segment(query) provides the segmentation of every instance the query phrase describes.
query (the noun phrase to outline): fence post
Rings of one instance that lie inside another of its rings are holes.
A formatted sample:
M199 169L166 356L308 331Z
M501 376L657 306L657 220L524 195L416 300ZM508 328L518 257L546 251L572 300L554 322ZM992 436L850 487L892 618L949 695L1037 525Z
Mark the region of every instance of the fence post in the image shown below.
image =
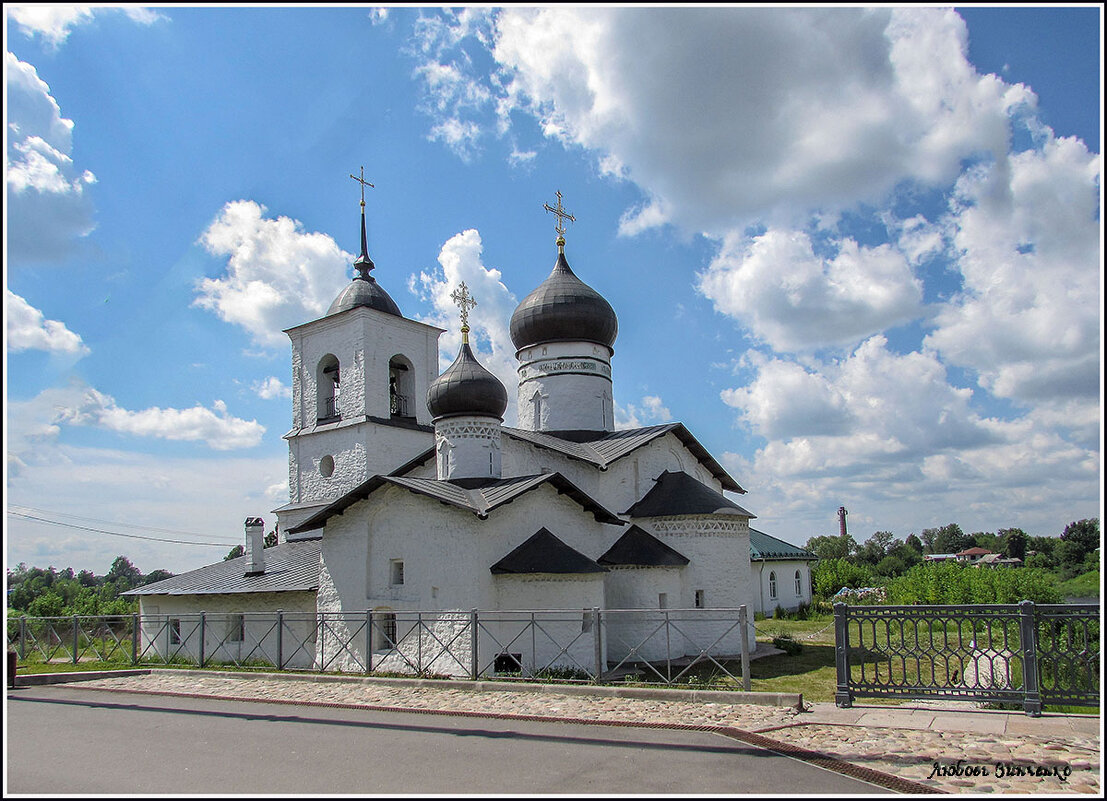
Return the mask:
M367 674L372 672L372 661L373 657L372 650L372 610L367 608L366 612L365 629L366 627L365 639L365 670Z
M478 626L478 609L472 609L470 613L470 635L471 641L470 650L471 668L470 672L472 680L476 681L479 677L478 646L479 635Z
M604 671L604 666L602 663L602 639L600 627L601 623L601 615L598 607L592 607L592 621L594 653L595 669L595 682L600 684Z
M206 621L206 612L201 610L199 622L199 637L200 641L199 646L199 667L203 669L205 660ZM242 655L240 651L238 658Z
M744 691L749 692L751 688L751 681L749 653L749 643L747 619L747 606L743 604L739 608L739 624L741 628L741 663L743 687Z
M277 610L277 670L283 670L283 610Z
M1039 688L1039 680L1037 662L1037 629L1034 616L1034 602L1027 600L1019 602L1020 642L1022 653L1024 701L1024 709L1027 716L1038 717L1042 715L1042 703Z
M836 706L844 708L852 708L852 695L849 687L850 675L848 656L848 627L847 608L846 604L840 602L834 604L834 615L837 686L835 696Z
M72 660L74 665L78 665L79 647L79 620L77 615L73 615L73 658Z
M26 656L25 641L26 643L26 615L20 617L20 659L25 660Z
M141 619L139 614L136 613L132 615L132 665L138 665L139 648L141 633Z

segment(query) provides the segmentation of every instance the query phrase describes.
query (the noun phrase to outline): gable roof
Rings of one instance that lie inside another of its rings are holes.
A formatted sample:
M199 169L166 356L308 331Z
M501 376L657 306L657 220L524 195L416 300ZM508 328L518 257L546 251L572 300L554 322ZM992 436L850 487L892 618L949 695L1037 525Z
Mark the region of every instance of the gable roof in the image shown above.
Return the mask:
M286 542L264 549L265 571L258 574L244 575L248 557L244 556L207 566L122 593L123 596L176 595L302 591L317 591L319 584L321 538Z
M491 511L514 500L537 487L548 484L577 502L599 522L620 525L625 523L559 473L545 473L536 475L487 481L478 486L468 487L456 482L392 475L378 475L371 478L296 526L286 530L289 535L323 527L331 517L343 514L347 508L365 499L382 486L393 485L472 512L482 519L486 519Z
M568 574L601 573L606 572L606 568L569 546L543 527L523 543L489 568L493 574L528 574L545 573Z
M750 555L751 561L787 560L815 561L819 558L813 553L803 548L790 544L765 533L751 528L750 533Z
M654 426L610 432L535 432L504 426L502 432L514 439L557 452L570 458L590 463L602 470L641 447L666 434L672 433L687 449L721 484L723 489L742 494L746 492L696 439L682 423L676 422Z
M703 484L687 473L664 471L655 481L654 487L624 513L631 517L649 517L679 515L727 514L752 518L756 516L734 503L715 490Z
M613 544L611 548L596 560L600 565L651 567L666 566L681 566L689 564L690 560L637 525L631 525L629 529Z

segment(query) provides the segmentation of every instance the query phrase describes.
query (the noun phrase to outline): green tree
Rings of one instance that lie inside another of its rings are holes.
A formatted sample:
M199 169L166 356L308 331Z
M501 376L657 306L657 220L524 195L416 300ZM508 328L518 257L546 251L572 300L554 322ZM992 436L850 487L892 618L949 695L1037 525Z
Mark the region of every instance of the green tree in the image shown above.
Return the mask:
M829 599L843 587L856 588L870 586L874 583L872 572L867 566L855 563L845 558L838 558L818 562L812 572L812 582L814 594L825 599Z
M997 534L1002 536L1003 548L1002 552L1009 558L1017 558L1025 561L1028 541L1028 537L1025 532L1018 528L1000 529Z
M960 526L955 523L950 523L943 527L926 529L921 532L921 538L927 553L935 554L948 553L956 553L974 546L975 542L972 536L964 534Z
M116 585L122 592L142 585L142 573L127 557L120 555L113 562L105 577L105 581Z
M917 553L921 557L924 551L924 545L921 539L916 534L912 533L905 539L904 544L909 548Z
M224 558L224 561L228 561L245 555L245 549L243 545L239 544L234 547Z
M1081 560L1086 553L1099 547L1100 543L1099 519L1084 519L1067 525L1061 535L1060 540L1072 544L1068 551L1073 554L1079 554Z
M812 537L806 542L805 549L815 554L821 560L829 560L845 558L857 552L857 543L850 534L844 535L829 535Z

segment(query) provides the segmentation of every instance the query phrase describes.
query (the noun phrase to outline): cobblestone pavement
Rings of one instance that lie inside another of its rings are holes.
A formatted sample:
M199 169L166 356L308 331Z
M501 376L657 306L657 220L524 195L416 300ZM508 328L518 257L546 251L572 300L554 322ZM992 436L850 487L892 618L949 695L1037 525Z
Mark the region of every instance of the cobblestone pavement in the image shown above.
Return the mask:
M95 679L72 686L159 693L195 694L212 697L366 706L404 710L473 713L494 716L538 716L566 720L611 721L655 725L729 726L946 792L1029 794L1101 793L1101 740L1098 735L1042 733L994 734L977 732L805 722L805 712L779 707L596 696L568 695L530 691L476 691L448 688L423 688L364 682L293 680L160 672L148 675ZM945 774L933 771L937 762Z

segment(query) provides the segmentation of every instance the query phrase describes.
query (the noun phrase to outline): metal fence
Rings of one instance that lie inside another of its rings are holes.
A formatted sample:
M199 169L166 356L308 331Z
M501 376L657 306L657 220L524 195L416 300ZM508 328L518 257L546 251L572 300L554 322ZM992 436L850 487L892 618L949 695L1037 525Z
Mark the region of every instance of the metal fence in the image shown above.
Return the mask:
M491 677L508 680L553 679L593 683L698 684L749 690L749 629L745 606L734 609L450 611L368 611L355 613L227 612L90 617L8 618L7 649L16 651L23 662L115 661L132 665L183 665L472 678Z
M1017 605L851 606L840 603L834 605L837 685L835 699L839 707L849 707L857 697L965 700L1020 705L1028 715L1039 716L1044 705L1098 706L1100 702L1100 607L1090 604L1038 605L1025 600Z

